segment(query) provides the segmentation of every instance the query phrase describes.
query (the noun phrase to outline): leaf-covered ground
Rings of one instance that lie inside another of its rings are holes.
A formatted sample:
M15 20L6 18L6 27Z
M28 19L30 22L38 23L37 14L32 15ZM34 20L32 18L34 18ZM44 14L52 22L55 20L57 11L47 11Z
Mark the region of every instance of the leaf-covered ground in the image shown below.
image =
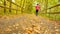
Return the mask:
M21 15L14 15L4 16L0 16L0 34L60 34L60 24L57 24L57 22L49 20L48 19L41 16L36 16L33 14L25 14Z

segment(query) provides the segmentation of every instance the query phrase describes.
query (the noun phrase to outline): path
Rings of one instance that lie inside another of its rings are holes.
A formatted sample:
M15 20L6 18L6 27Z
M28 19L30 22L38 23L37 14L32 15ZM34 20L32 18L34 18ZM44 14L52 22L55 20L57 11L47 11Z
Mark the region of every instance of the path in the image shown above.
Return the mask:
M32 34L33 31L34 34L40 33L39 34L60 34L60 25L57 24L53 22L46 19L40 16L35 16L35 15L28 14L28 15L26 14L25 15L5 16L4 18L0 18L0 34L26 34L30 32L30 34ZM34 25L34 27L32 28L32 26ZM30 32L30 29L32 32ZM26 31L26 29L28 30ZM34 29L32 30L32 29ZM37 32L37 31L39 31ZM35 26L36 26L36 27ZM29 31L29 32L28 31Z

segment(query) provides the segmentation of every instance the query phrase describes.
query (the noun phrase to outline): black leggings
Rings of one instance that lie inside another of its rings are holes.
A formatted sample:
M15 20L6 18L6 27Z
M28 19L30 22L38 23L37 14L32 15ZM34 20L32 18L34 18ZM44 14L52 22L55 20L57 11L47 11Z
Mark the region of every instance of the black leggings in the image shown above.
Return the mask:
M38 10L36 10L36 17L38 14Z

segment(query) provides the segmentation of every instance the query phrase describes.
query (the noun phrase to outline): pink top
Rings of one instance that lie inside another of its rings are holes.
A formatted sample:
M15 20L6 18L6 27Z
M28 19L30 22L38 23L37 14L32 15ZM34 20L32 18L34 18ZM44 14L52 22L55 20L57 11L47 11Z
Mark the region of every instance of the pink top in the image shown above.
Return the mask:
M39 10L40 8L40 6L38 4L35 8L37 9L35 10Z

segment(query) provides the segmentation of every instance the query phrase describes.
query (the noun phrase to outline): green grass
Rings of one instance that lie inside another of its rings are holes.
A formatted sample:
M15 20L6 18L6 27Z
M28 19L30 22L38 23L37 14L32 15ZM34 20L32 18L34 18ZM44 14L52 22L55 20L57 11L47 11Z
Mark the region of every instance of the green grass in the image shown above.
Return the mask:
M41 14L41 16L45 16L51 19L56 20L60 20L60 14L49 14L51 15L47 14Z

